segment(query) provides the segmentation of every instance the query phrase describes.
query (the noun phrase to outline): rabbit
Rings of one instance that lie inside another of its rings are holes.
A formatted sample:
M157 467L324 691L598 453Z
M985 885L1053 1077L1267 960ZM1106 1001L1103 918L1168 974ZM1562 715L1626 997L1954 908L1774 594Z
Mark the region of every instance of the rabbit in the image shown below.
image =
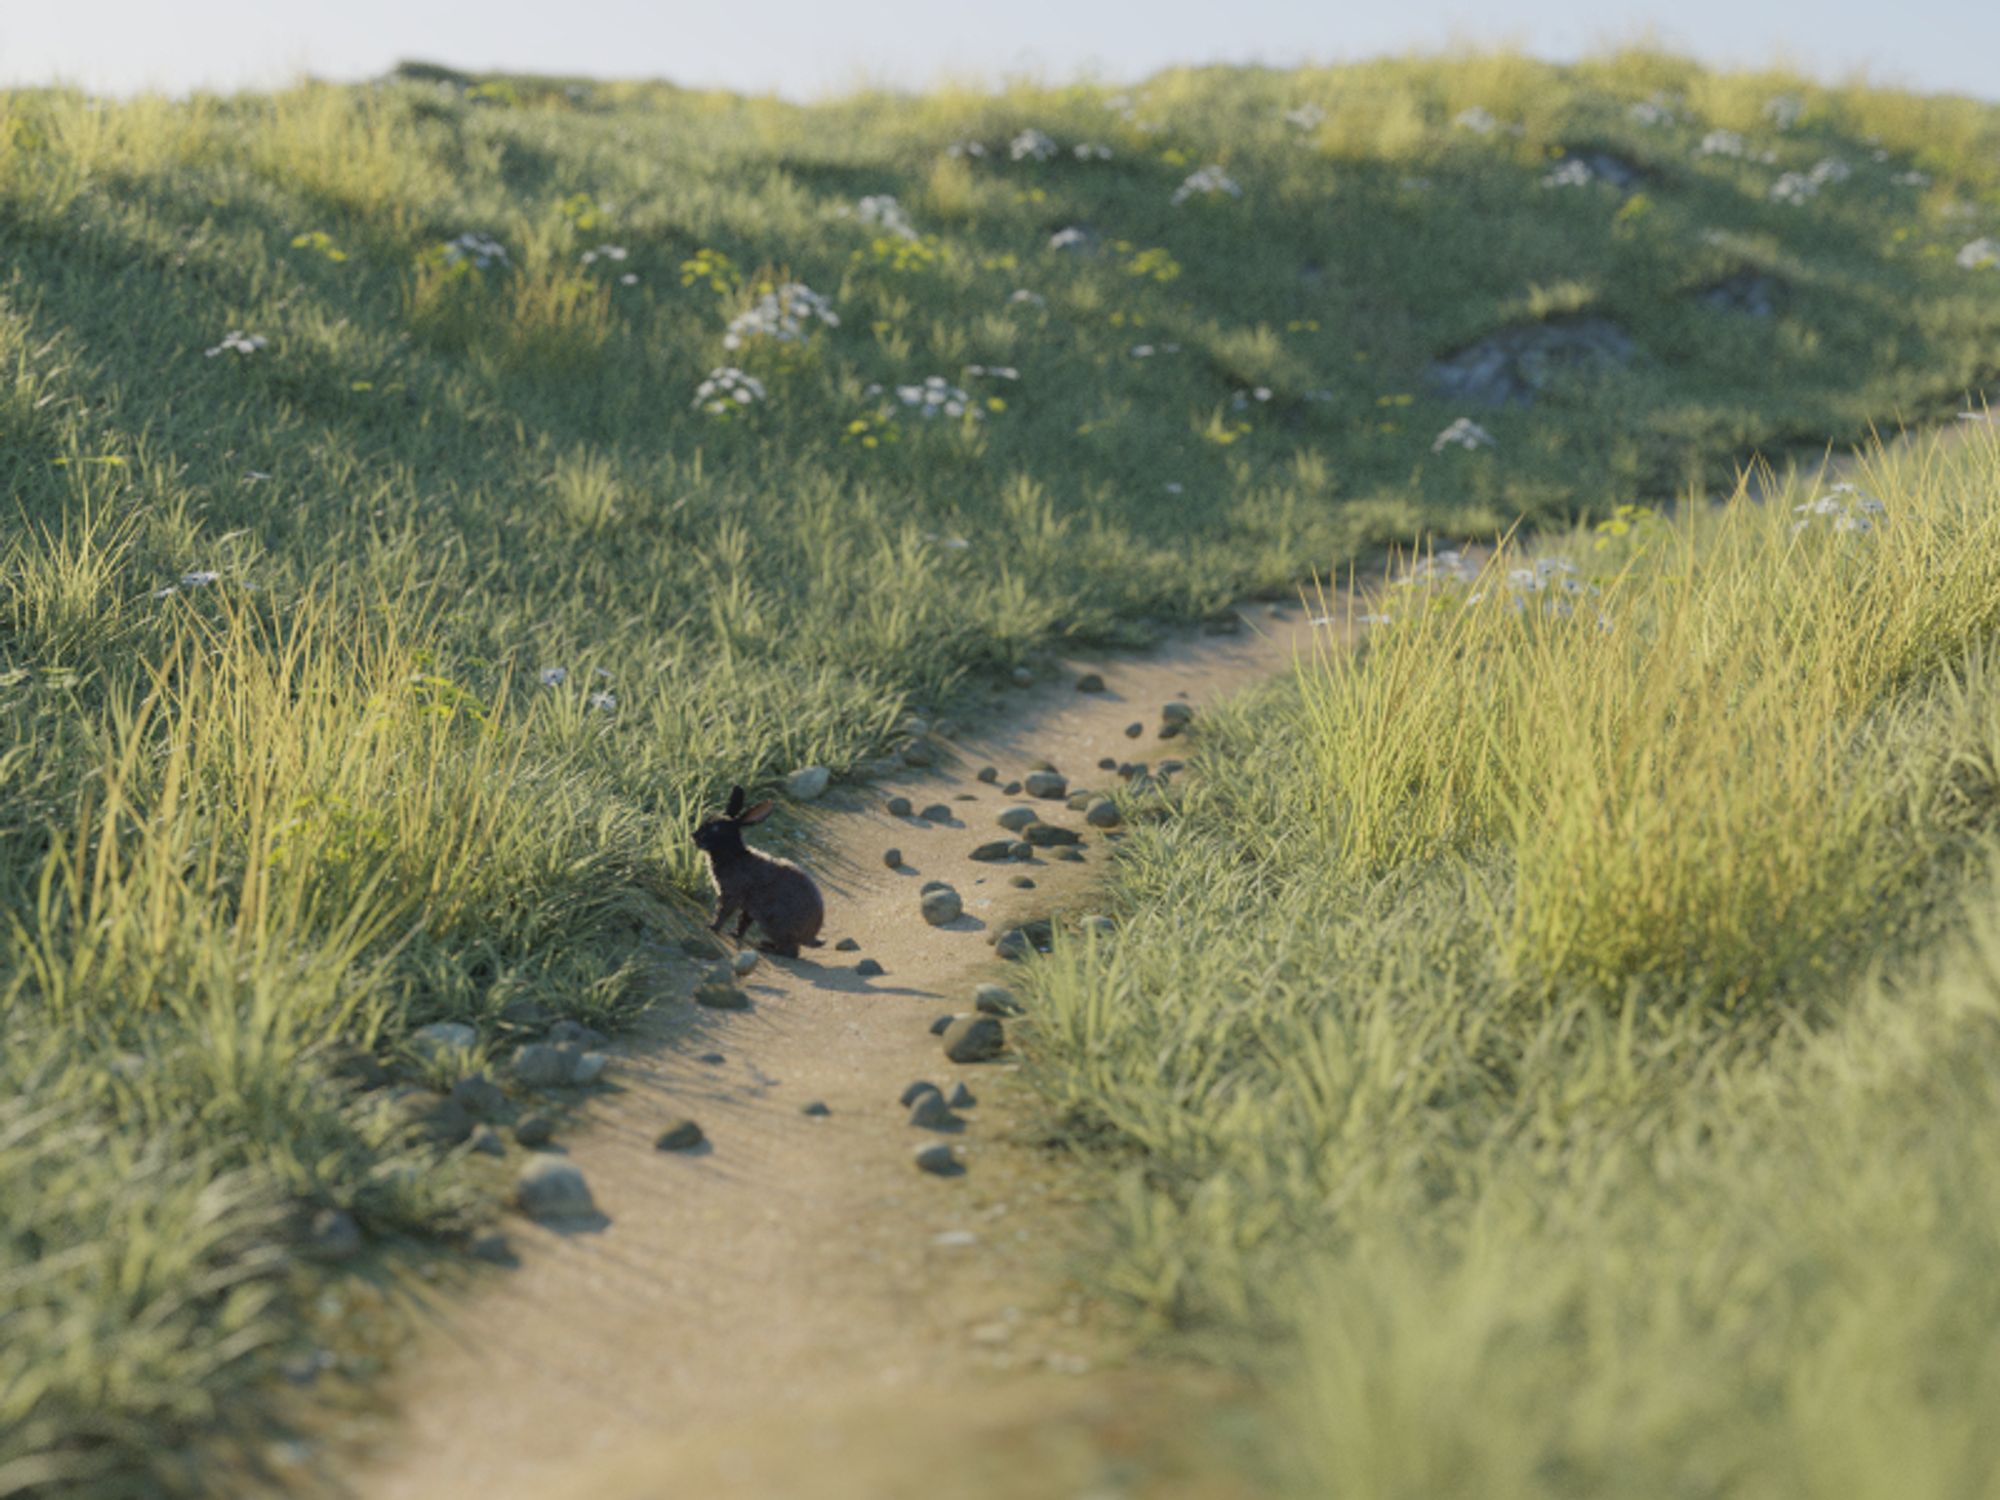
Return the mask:
M751 850L743 842L742 829L767 819L776 805L770 799L745 810L745 792L741 785L734 787L725 813L704 820L693 835L694 844L706 854L718 892L716 917L709 930L718 932L732 911L739 916L734 936L740 943L750 922L755 921L765 938L760 945L765 951L796 959L801 946L823 947L818 935L824 920L824 903L818 887L804 871L788 861Z

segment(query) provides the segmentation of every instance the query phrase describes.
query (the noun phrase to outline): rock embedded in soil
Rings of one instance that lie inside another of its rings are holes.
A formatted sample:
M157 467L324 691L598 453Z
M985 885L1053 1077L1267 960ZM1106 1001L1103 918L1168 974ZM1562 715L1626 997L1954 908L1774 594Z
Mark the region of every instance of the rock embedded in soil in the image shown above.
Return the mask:
M410 1088L393 1095L389 1107L395 1120L404 1128L426 1141L445 1144L456 1144L463 1141L471 1134L473 1122L466 1110L450 1097L419 1088Z
M946 1100L947 1105L954 1110L964 1109L976 1106L977 1098L963 1081L956 1083L951 1093Z
M1583 383L1596 380L1611 369L1631 363L1639 351L1625 330L1606 318L1590 316L1525 323L1497 331L1432 363L1428 382L1444 399L1488 405L1531 405L1558 382Z
M831 774L827 767L815 765L802 768L790 774L785 780L785 790L792 799L799 801L812 801L824 794L830 782Z
M830 1107L820 1100L811 1100L802 1105L800 1111L803 1115L815 1117L823 1117L831 1114Z
M911 741L901 747L899 752L905 764L913 768L929 768L934 762L935 757L933 749L928 742L919 739Z
M506 1096L484 1073L464 1077L452 1086L451 1098L476 1119L490 1119L504 1112L506 1107Z
M1024 932L1019 927L1002 932L995 942L995 953L1005 960L1019 960L1027 958L1035 949Z
M1100 915L1089 915L1082 918L1078 927L1083 936L1092 939L1108 939L1116 934L1116 925L1110 918Z
M554 1130L553 1123L548 1117L537 1113L532 1113L522 1117L514 1127L515 1140L524 1147L533 1148L547 1144L552 1139Z
M907 1085L899 1097L899 1105L908 1108L920 1097L927 1093L941 1094L942 1090L936 1085L927 1080L916 1080Z
M995 983L983 983L976 986L974 992L974 1002L976 1011L983 1014L1006 1017L1020 1014L1021 1008L1012 990L1007 986Z
M1012 796L1020 794L1023 789L1023 783L1017 780L1007 782L1002 789L1003 795Z
M1065 848L1054 851L1054 858L1068 862L1085 862L1085 856L1080 850L1073 848Z
M760 954L753 950L745 950L738 953L732 958L730 966L734 974L739 977L747 976L757 967L760 960Z
M952 810L946 803L934 803L926 806L919 815L927 821L940 822L950 822L954 816Z
M1098 769L1115 771L1118 767L1119 763L1116 758L1107 756L1099 759L1097 763Z
M1040 799L1059 800L1067 796L1068 784L1066 778L1054 771L1034 771L1025 780L1025 788L1029 795Z
M1099 797L1088 805L1085 810L1085 820L1090 826L1102 829L1118 827L1122 820L1117 804L1109 798Z
M947 1013L934 1018L929 1027L930 1035L941 1036L957 1018L954 1014Z
M906 797L898 795L889 798L885 806L887 811L891 816L906 817L911 816L913 803Z
M955 1175L962 1171L953 1147L948 1142L934 1142L918 1147L913 1154L914 1165L921 1171L935 1175L946 1176Z
M958 1017L943 1035L945 1055L954 1063L967 1064L990 1060L999 1055L1005 1048L1004 1026L998 1017L982 1014Z
M934 1090L919 1095L910 1105L907 1123L914 1127L930 1129L949 1129L958 1124L958 1120L947 1105L942 1094Z
M682 1117L671 1122L656 1139L655 1148L661 1151L685 1151L695 1149L704 1143L706 1138L700 1126L690 1118Z
M710 982L698 987L693 997L696 1004L705 1008L731 1011L748 1009L750 1001L747 995L739 988L731 984Z
M976 779L984 783L997 783L999 779L999 773L997 767L990 765L985 765L977 772Z
M1162 705L1160 713L1163 722L1185 725L1191 722L1194 717L1194 711L1191 705L1184 701L1170 700Z
M1031 859L1035 852L1035 845L1023 840L1015 843L1011 846L1011 857L1017 861L1023 861Z
M1095 672L1088 672L1078 678L1075 685L1077 691L1084 693L1100 693L1105 691L1105 683L1103 677Z
M885 971L882 965L872 958L864 958L857 963L855 969L856 976L865 978L881 976Z
M524 1213L538 1220L570 1218L594 1214L596 1207L584 1175L574 1164L559 1158L543 1156L525 1165L516 1180L515 1200Z
M861 945L857 940L851 937L841 938L834 946L836 951L843 952L851 952L858 951Z
M1073 830L1053 824L1037 823L1024 830L1023 840L1035 848L1051 848L1079 843L1079 835Z
M1144 732L1144 723L1136 721L1125 726L1124 734L1130 738L1139 738Z
M604 1046L610 1038L601 1031L577 1021L565 1019L556 1023L550 1029L545 1040L561 1044L571 1044L583 1049Z
M506 1236L498 1230L488 1230L474 1235L467 1245L467 1253L473 1258L496 1265L509 1266L517 1264L517 1258Z
M900 868L904 863L903 852L898 847L891 847L884 850L882 856L883 862L886 867L892 869Z
M1098 794L1085 790L1078 790L1070 793L1065 805L1072 811L1083 811Z
M601 1077L607 1068L610 1060L606 1054L594 1052L584 1054L577 1059L572 1075L572 1081L575 1085L582 1086L594 1083Z
M1012 832L1016 832L1039 820L1039 813L1032 807L1024 804L1010 807L1001 812L996 820L1000 826Z
M941 889L932 891L922 898L921 911L926 922L933 926L943 926L957 919L963 911L963 902L958 892L948 886Z
M981 862L1001 862L1010 858L1014 840L1001 839L984 842L975 847L968 856L971 860Z
M478 1036L475 1027L459 1022L438 1022L417 1029L409 1038L410 1049L420 1057L430 1060L438 1059L450 1053L471 1051L477 1044Z
M538 1042L523 1045L515 1051L511 1065L515 1081L532 1088L561 1087L571 1082L581 1052L573 1044Z
M350 1259L364 1249L364 1237L357 1222L350 1213L340 1209L322 1208L314 1214L306 1239L305 1251L315 1259L326 1262L338 1262Z
M480 1125L473 1132L468 1142L469 1149L473 1152L492 1156L501 1157L507 1153L504 1141L497 1131L489 1125Z
M1010 677L1015 686L1024 688L1032 685L1034 678L1033 674L1026 666L1018 666L1011 670Z
M1016 875L1011 877L1009 883L1011 887L1019 889L1036 889L1036 883L1031 877L1024 875Z

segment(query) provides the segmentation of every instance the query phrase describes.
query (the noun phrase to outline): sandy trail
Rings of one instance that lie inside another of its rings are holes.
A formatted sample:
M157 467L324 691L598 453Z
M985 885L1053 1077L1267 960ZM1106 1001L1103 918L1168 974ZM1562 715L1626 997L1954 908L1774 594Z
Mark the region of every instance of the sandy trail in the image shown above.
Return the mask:
M1099 759L1161 761L1186 745L1156 738L1163 702L1214 700L1284 667L1312 634L1302 611L1251 606L1239 634L1180 634L1146 655L1075 662L1048 683L1006 693L956 742L957 764L780 810L774 826L811 817L825 843L809 864L828 895L827 946L798 961L765 959L747 981L751 1011L716 1013L686 1003L701 964L679 965L670 994L619 1049L612 1084L558 1142L585 1173L607 1222L594 1232L564 1233L510 1219L521 1265L441 1304L385 1392L398 1415L394 1434L344 1485L370 1500L553 1495L1232 1495L1249 1491L1226 1471L1231 1403L1208 1376L1133 1368L1061 1265L1081 1248L1081 1179L1032 1143L1032 1106L1011 1064L951 1065L928 1027L941 1012L969 1010L973 983L1007 974L981 936L1035 915L1087 911L1111 846L1061 802L1036 802L1044 818L1083 832L1085 863L977 864L966 857L1017 797L974 779L982 764L1015 781L1046 756L1079 788L1115 785ZM947 1180L916 1172L911 1153L931 1134L908 1125L897 1095L914 1079L967 1083L979 1098L954 1141L968 1170ZM918 915L918 888L929 878L950 881L965 897L965 915L935 930ZM655 1150L657 1132L678 1114L698 1120L711 1144L686 1156ZM950 823L893 817L882 808L894 793L952 808ZM1081 670L1101 672L1105 693L1076 691ZM862 957L884 965L878 978L855 975ZM894 845L906 863L891 871L881 853Z

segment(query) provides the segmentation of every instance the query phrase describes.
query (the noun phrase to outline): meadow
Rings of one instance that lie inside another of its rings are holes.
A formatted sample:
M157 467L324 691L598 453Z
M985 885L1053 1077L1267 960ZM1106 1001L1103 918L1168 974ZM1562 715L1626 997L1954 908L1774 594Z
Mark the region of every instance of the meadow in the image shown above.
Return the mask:
M487 1060L413 1051L415 1027L468 1019L496 1039L567 1016L610 1026L646 1000L647 953L690 928L701 883L685 831L733 780L761 786L808 762L852 775L891 746L903 715L1062 644L1125 642L1418 541L1636 521L1618 508L1729 489L1737 462L1952 416L2000 363L2000 112L1969 102L1742 74L1637 52L1563 70L1500 54L1290 72L1191 68L1122 91L1092 86L854 97L809 107L653 85L465 76L415 65L378 84L175 101L16 91L0 106L0 1495L188 1492L219 1449L268 1435L277 1375L329 1279L312 1227L329 1209L353 1215L379 1258L458 1244L495 1206L371 1081L381 1070L435 1085ZM1441 1237L1482 1203L1496 1235L1547 1209L1532 1170L1497 1159L1509 1131L1581 1170L1640 1172L1634 1141L1682 1119L1634 1048L1775 1100L1717 1117L1732 1130L1803 1129L1755 1063L1795 1046L1798 968L1823 948L1838 979L1896 911L1927 919L1968 858L1927 822L1959 781L1976 826L1978 776L1881 768L1890 791L1819 818L1870 743L1915 759L1983 721L1981 560L1969 503L1904 478L1874 539L1903 591L1859 589L1838 546L1814 554L1818 594L1770 563L1753 519L1635 552L1618 623L1575 659L1577 633L1457 639L1426 669L1387 632L1261 711L1302 757L1201 793L1121 877L1136 931L1219 846L1256 961L1221 943L1197 970L1248 1003L1187 1053L1199 1118L1147 1096L1076 1129L1159 1163L1133 1180L1124 1288L1177 1326L1302 1328L1300 1389L1336 1405L1366 1306L1251 1296L1259 1225L1319 1226L1325 1114L1265 1139L1245 1025L1370 1026L1388 1066L1405 1020L1464 1065L1379 1080L1405 1138L1356 1107L1341 1158L1386 1200L1436 1202ZM1755 825L1755 856L1703 864L1721 835L1611 794L1685 772L1736 787L1727 745L1646 734L1721 703L1669 661L1692 641L1713 649L1738 726L1797 686L1813 700L1749 758L1790 819ZM1588 372L1545 370L1533 404L1478 409L1440 394L1431 366L1489 335L1595 321L1620 329L1630 358ZM1051 981L1043 1063L1059 1108L1067 1069L1105 1066L1091 1024L1147 1029L1182 991L1138 962ZM1296 908L1355 950L1351 1004L1292 982L1278 958ZM1384 1210L1368 1240L1386 1275L1460 1274L1459 1240L1403 1255ZM1528 1047L1601 1059L1553 1092L1514 1089ZM1586 700L1625 748L1531 744L1535 715L1580 728ZM1581 860L1600 878L1566 904L1512 901ZM1564 786L1545 837L1502 836L1537 805L1530 768ZM1507 1345L1514 1311L1467 1288L1461 1302ZM1670 909L1639 937L1618 903L1660 891ZM1411 1360L1464 1330L1414 1321ZM1325 1100L1365 1074L1326 1052ZM1458 1148L1510 1180L1487 1196ZM1764 634L1732 623L1769 587ZM1612 1254L1651 1248L1638 1211ZM1365 1443L1302 1462L1362 1463Z

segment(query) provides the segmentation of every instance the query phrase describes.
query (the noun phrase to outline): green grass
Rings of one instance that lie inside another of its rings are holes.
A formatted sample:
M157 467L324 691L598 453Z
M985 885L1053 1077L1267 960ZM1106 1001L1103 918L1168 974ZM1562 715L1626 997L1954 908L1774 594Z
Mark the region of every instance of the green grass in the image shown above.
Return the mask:
M1034 970L1037 1076L1071 1135L1105 1153L1105 1282L1160 1325L1267 1380L1301 1495L1964 1496L1991 1492L2000 1225L2000 681L1990 659L2000 608L1993 548L2000 442L1984 429L1964 444L1875 457L1855 482L1885 506L1863 533L1796 510L1818 486L1669 521L1644 513L1574 537L1533 588L1535 554L1504 550L1472 580L1382 590L1387 618L1355 653L1328 646L1276 687L1204 726L1198 776L1172 806L1142 797L1118 869L1119 939L1064 944Z
M276 1360L300 1338L324 1275L299 1253L313 1211L347 1208L384 1247L458 1233L491 1212L492 1187L455 1157L436 1165L353 1081L356 1047L434 1083L404 1048L411 1027L447 1017L479 1023L487 1062L523 1004L611 1023L645 1000L647 954L688 922L701 882L685 830L720 789L820 761L845 774L882 751L910 706L942 707L966 680L1070 641L1142 640L1152 618L1195 616L1429 532L1486 536L1728 483L1735 459L1951 412L1994 374L2000 278L1953 260L2000 219L2000 113L1968 102L1702 70L1668 57L1631 53L1564 70L1498 54L1302 72L1178 70L1118 98L1094 87L856 97L810 108L657 86L462 78L416 67L378 86L117 104L50 90L0 96L0 1098L0 1492L147 1494L197 1487L204 1443L261 1431ZM1471 413L1427 393L1429 361L1501 326L1583 313L1620 322L1641 351L1630 370L1555 387L1535 409ZM1453 813L1391 811L1336 862L1343 883L1477 852L1526 812L1521 784L1496 759ZM1848 859L1877 812L1859 802L1765 864L1675 885L1662 937L1686 977L1714 937L1762 950L1703 904L1782 885L1786 860ZM1843 626L1869 662L1829 676L1821 737L1898 680L1935 669L1949 630L1916 598ZM1552 878L1627 811L1616 790L1731 769L1714 743L1685 765L1578 746L1549 775L1625 777L1533 847ZM1506 931L1505 952L1565 982L1601 983L1615 916L1583 900ZM729 321L788 279L827 297L840 322L726 348ZM1560 153L1610 149L1646 169L1639 193L1542 186ZM1740 320L1689 294L1745 269L1785 283L1777 316ZM935 375L964 388L980 418L920 419L894 392ZM760 380L766 398L718 417L695 406L698 384L728 363ZM1800 206L1771 200L1774 182L1836 156L1852 171ZM1681 672L1626 704L1638 734L1701 688ZM1432 454L1432 436L1461 414L1486 422L1498 447ZM1526 687L1487 719L1495 757L1543 705ZM1367 786L1334 778L1302 815L1339 827ZM1772 768L1799 819L1814 797L1782 778L1826 748L1807 733ZM1714 596L1689 583L1662 628L1695 639ZM919 237L860 222L861 198L893 193ZM1724 640L1715 662L1749 693L1767 665ZM446 248L463 234L491 236L506 253L482 268ZM1740 985L1745 1006L1789 973L1777 952ZM1207 165L1243 191L1171 201ZM1063 150L1015 162L1007 142L1035 126ZM1748 156L1698 154L1715 128L1742 131ZM1647 125L1630 110L1665 90L1673 118ZM1889 849L1869 881L1914 882ZM1802 109L1782 130L1763 111L1781 93ZM1237 874L1246 889L1279 880L1283 861ZM1083 253L1049 248L1068 226L1090 231ZM1473 107L1518 130L1454 126Z

